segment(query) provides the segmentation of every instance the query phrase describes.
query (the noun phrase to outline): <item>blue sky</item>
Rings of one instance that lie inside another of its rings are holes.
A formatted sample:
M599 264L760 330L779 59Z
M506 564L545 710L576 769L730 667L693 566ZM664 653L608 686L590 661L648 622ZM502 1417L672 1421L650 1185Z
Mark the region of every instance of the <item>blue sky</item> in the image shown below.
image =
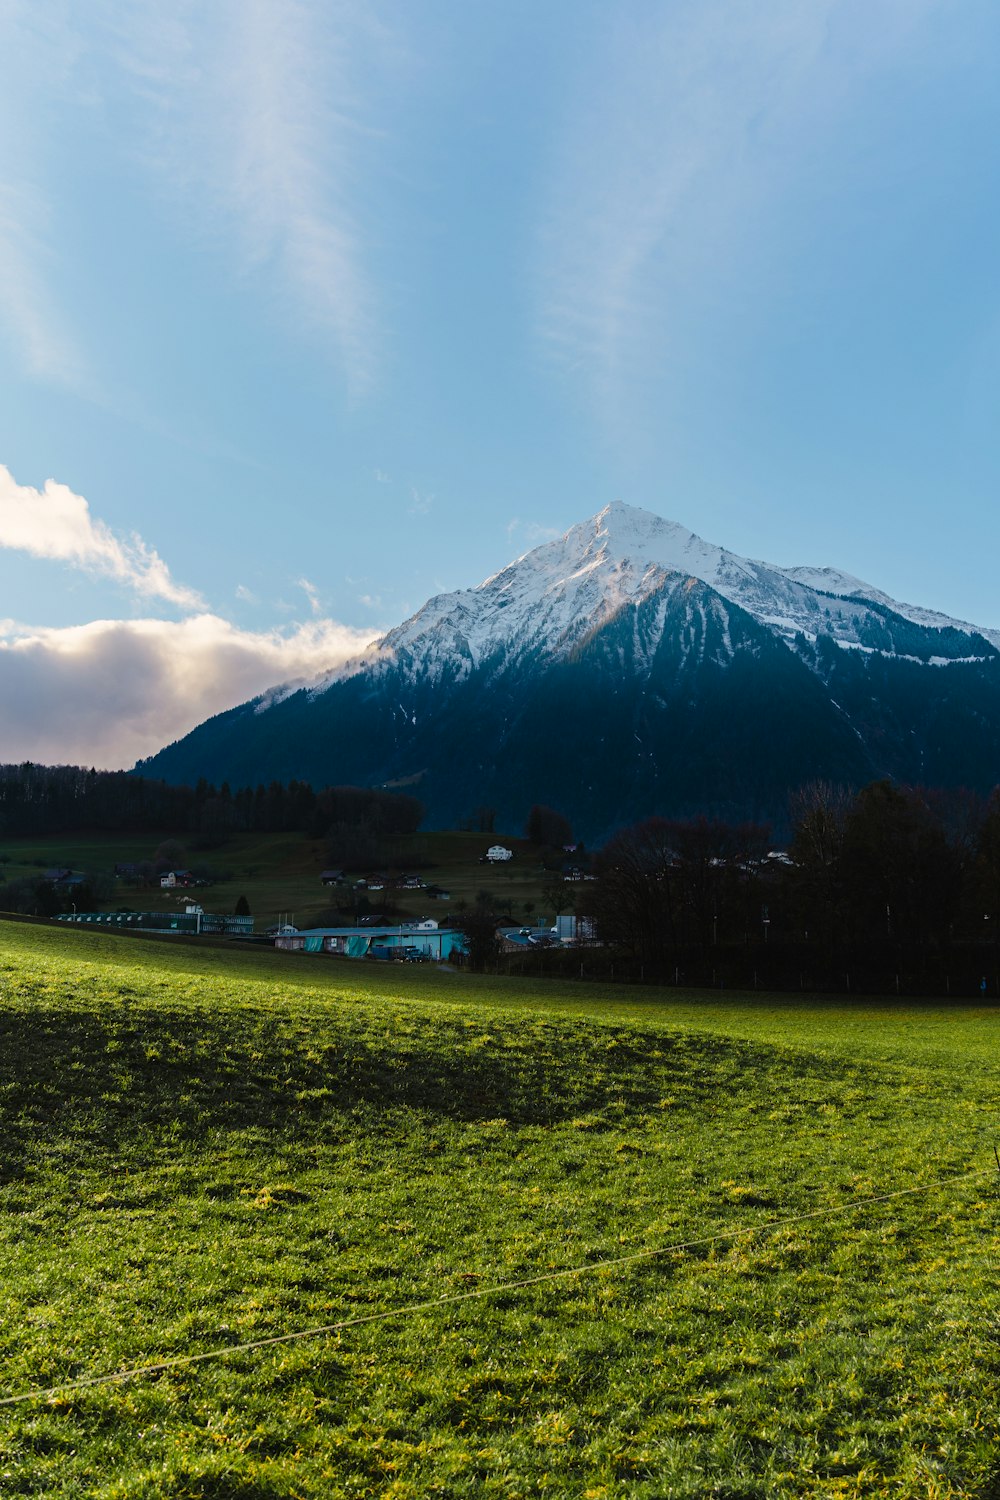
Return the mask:
M440 590L466 586L616 498L651 509L739 552L785 564L835 564L902 598L997 627L1000 322L1000 10L987 0L589 0L487 3L314 0L131 1L5 0L0 12L0 757L125 764L274 681L318 671Z

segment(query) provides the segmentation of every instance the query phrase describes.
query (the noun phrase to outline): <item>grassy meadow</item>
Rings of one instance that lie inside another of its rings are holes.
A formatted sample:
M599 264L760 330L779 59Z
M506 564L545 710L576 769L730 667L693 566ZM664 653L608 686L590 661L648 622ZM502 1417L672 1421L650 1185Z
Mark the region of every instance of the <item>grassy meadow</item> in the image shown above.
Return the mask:
M133 1500L334 1500L338 1497L629 1497L994 1497L1000 1494L1000 1338L997 1280L998 1173L929 1185L993 1163L1000 1061L997 1009L780 1000L486 978L272 953L210 949L14 923L0 923L0 1397L494 1286L734 1230L733 1238L258 1350L0 1407L0 1493ZM929 1191L747 1237L747 1228L925 1184Z
M259 932L283 915L306 927L344 896L321 885L320 874L332 861L324 843L300 833L249 833L232 835L216 848L186 847L186 865L211 867L220 876L208 888L191 891L136 889L121 882L112 898L96 905L100 911L124 906L153 911L178 911L193 896L209 911L232 912L241 894L247 896ZM523 915L525 902L531 902L537 914L554 915L542 892L551 879L540 867L537 853L524 840L505 837L500 840L517 851L517 858L508 865L481 866L478 859L495 839L492 835L457 832L433 832L393 838L377 868L400 868L448 890L454 902L472 902L480 889L489 889L505 902L510 899L518 916ZM110 873L116 864L150 860L159 844L174 836L168 830L161 835L123 836L67 836L0 840L0 872L8 881L37 876L46 868L65 866L84 873ZM392 892L392 899L402 916L443 916L452 908L419 892ZM3 887L0 883L0 913L3 908ZM351 880L366 871L351 872Z

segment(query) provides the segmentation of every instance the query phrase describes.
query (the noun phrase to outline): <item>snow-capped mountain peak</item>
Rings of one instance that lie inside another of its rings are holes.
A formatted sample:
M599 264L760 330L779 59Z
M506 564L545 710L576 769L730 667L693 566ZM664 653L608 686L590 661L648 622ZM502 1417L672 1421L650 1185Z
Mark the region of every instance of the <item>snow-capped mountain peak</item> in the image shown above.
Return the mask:
M886 637L885 612L926 630L953 631L1000 646L1000 631L991 631L898 601L849 574L830 567L784 567L740 556L707 541L683 525L616 500L558 537L531 549L475 587L433 597L409 619L386 634L355 661L314 683L313 691L324 691L335 679L381 664L396 664L433 677L447 670L464 674L486 659L531 651L553 659L566 654L588 633L631 605L695 578L731 604L737 605L789 644L802 637L811 642L823 635L845 648L900 654ZM964 657L953 644L941 650L940 661ZM972 638L968 656L984 654Z
M854 786L881 777L988 792L996 781L996 747L1000 740L1000 635L897 602L856 578L832 568L782 567L740 556L654 514L618 502L517 559L474 588L439 595L351 663L301 691L289 686L208 721L142 768L146 774L245 782L289 775L321 785L375 785L414 791L437 826L452 827L487 805L514 828L534 800L564 808L590 839L638 818L716 811L728 817L785 817L789 790L816 778Z

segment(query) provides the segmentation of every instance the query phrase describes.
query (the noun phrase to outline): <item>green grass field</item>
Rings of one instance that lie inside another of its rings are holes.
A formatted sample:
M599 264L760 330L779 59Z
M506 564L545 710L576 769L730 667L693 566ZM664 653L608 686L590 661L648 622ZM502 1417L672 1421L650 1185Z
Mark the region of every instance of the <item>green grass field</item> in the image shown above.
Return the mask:
M175 1367L149 1377L0 1406L0 1493L146 1500L262 1500L266 1497L637 1497L974 1496L1000 1495L1000 1354L997 1281L998 1173L934 1188L939 1179L992 1166L1000 1075L997 1010L708 997L401 970L272 953L231 952L0 923L0 1226L2 1397L384 1311L404 1314L317 1338ZM585 1273L406 1314L409 1305L587 1265ZM614 1268L596 1263L721 1233L733 1236ZM751 1227L823 1209L846 1210L748 1237ZM861 1199L922 1186L928 1190L865 1208Z

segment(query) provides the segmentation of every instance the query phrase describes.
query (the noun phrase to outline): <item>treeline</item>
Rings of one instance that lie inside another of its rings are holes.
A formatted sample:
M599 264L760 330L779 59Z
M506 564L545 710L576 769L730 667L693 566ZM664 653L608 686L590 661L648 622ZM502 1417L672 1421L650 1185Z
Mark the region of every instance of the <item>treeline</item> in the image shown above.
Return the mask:
M810 785L792 800L793 837L787 854L772 851L768 827L703 819L676 821L653 818L618 833L598 856L599 880L587 891L585 905L621 976L700 984L912 993L1000 993L1000 789L986 802L970 793L901 786L881 780L854 794L826 784Z
M224 782L219 788L202 779L194 786L177 786L125 772L103 772L70 766L43 766L31 763L0 766L0 836L27 837L89 833L159 833L168 829L208 848L236 832L302 832L313 838L331 837L338 831L362 828L378 839L416 832L423 818L423 804L414 797L369 788L327 787L317 791L305 782L294 781L234 789Z

